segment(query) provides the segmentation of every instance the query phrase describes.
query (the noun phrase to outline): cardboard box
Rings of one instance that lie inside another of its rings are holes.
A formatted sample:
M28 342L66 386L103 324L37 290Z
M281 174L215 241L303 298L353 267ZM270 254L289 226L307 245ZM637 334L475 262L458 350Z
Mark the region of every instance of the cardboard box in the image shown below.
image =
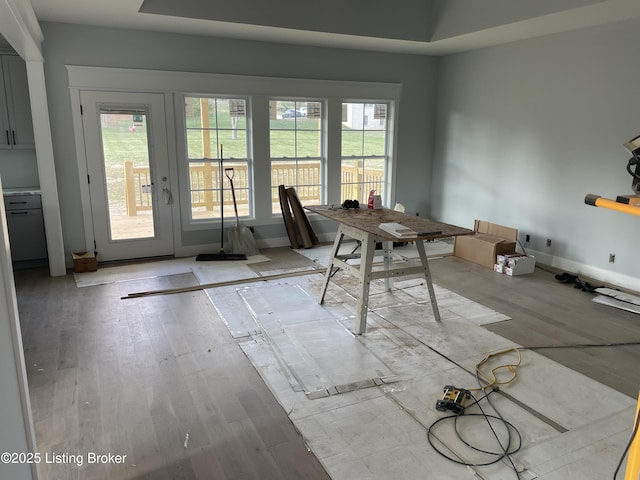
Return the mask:
M95 252L78 252L72 254L74 269L74 273L93 272L97 271L97 256Z
M469 235L459 236L455 238L454 249L454 255L456 256L493 269L496 262L497 255L515 253L517 234L517 229L503 226L484 221L475 220L474 225L474 235Z
M504 266L503 273L506 275L524 275L535 272L536 266L536 258L529 255L524 255L517 254L513 255L504 255L502 259L498 255L498 263Z

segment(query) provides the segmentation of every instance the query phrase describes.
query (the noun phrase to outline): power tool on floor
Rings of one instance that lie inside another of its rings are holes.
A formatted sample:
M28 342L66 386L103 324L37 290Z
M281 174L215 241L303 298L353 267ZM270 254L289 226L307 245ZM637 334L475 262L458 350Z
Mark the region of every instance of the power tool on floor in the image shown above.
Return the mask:
M455 387L455 386L448 385L443 387L444 394L442 398L436 402L436 410L443 411L450 410L457 414L461 413L465 408L465 403L471 396L470 391L465 389Z

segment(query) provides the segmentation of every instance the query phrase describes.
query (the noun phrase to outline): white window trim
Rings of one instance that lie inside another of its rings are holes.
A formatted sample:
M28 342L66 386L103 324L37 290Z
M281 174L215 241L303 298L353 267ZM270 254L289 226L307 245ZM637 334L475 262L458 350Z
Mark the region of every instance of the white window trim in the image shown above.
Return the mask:
M382 199L383 205L391 207L391 203L395 197L395 188L396 161L397 139L395 133L398 120L397 114L398 108L398 101L386 101L387 105L387 118L393 119L387 125L386 136L387 134L386 150L385 154L389 160L385 162L384 179L384 196ZM340 106L340 114L342 114L342 103L384 103L384 100L363 99L353 98L351 99L342 99ZM341 150L341 144L338 151L340 158L340 166L342 161ZM342 122L340 122L338 127L342 128ZM341 176L338 183L341 184Z
M245 100L246 104L247 136L247 150L248 186L249 190L248 194L249 208L253 215L243 219L243 223L256 220L255 207L253 162L252 133L250 122L252 109L251 104L251 98L245 95L240 95L188 94L174 94L174 107L176 114L176 126L177 158L179 173L179 180L180 216L182 229L185 231L209 229L214 225L220 224L220 218L214 218L192 219L190 189L189 161L187 157L186 138L186 125L184 111L184 97L219 98L241 98Z
M320 123L320 129L322 141L322 151L320 157L315 157L321 162L320 170L321 174L320 183L320 202L326 202L328 198L327 175L328 164L327 147L328 128L327 113L328 102L326 98L312 97L303 98L287 96L276 97L271 96L268 101L310 101L322 103ZM275 158L277 159L281 157L271 157L271 150L269 147L269 168ZM305 160L303 157L291 158L283 159L288 161ZM278 212L270 214L275 217L280 218L282 214ZM271 126L269 121L269 136L271 132ZM269 179L271 179L271 170L269 170Z
M253 151L249 153L251 159L269 158L268 98L276 97L322 98L326 100L326 158L327 166L324 180L327 189L326 196L328 202L340 201L340 172L341 108L342 102L389 102L392 121L389 126L389 133L393 140L388 147L390 174L386 175L385 204L389 204L394 195L397 143L398 105L401 95L402 85L397 83L368 82L285 78L119 68L67 65L68 76L73 108L75 139L83 138L78 99L80 90L126 91L162 92L167 97L174 96L173 109L167 111L168 138L173 162L171 166L172 188L181 188L184 183L183 175L178 173L178 158L184 155L179 139L181 124L182 109L175 109L175 98L182 95L205 96L236 96L249 99L252 116L249 129ZM271 213L270 205L259 201L270 188L270 182L256 182L255 178L269 178L270 162L254 161L253 168L254 220L246 223L253 225L275 224L281 222L280 216ZM86 166L85 153L76 141L76 147L81 189L81 202L89 204L88 186L82 181ZM215 220L197 225L174 220L174 225L186 230L209 229ZM85 225L90 225L91 218L84 218Z

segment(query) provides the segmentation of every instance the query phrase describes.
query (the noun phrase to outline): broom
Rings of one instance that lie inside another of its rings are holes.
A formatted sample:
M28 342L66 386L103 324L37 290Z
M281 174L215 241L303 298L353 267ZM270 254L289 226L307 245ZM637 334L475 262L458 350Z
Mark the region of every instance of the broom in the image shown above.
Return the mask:
M220 189L221 226L220 253L202 253L197 255L195 261L223 261L244 260L248 259L245 254L231 253L226 253L224 250L224 218L223 189L223 181L224 177L223 170L223 145L220 143L220 156L219 165L220 181L219 185Z

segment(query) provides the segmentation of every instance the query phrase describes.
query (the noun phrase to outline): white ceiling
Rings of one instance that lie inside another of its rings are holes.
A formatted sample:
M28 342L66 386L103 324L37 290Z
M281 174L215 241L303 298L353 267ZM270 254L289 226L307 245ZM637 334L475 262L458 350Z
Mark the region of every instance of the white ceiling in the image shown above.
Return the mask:
M541 0L417 0L426 3L426 11L432 12L432 18L424 19L431 27L430 40L412 40L347 34L344 30L334 33L312 29L307 30L260 24L253 18L244 23L238 17L251 1L262 8L266 5L276 8L286 0L261 0L227 1L223 3L227 10L235 8L234 22L211 19L211 4L221 0L201 0L208 5L207 14L198 19L193 9L194 0L190 4L189 18L177 13L152 14L139 12L144 0L30 0L39 23L47 21L120 28L256 40L291 44L323 46L416 54L441 55L490 46L512 41L636 18L640 18L640 0L554 0L547 12L531 11L534 5L540 5ZM347 0L351 2L363 2L361 7L375 10L376 0ZM468 18L464 19L465 28L456 30L456 21L465 14ZM514 10L514 5L521 10L521 15L505 15L504 10ZM447 22L451 23L448 35L437 34L444 28L439 28ZM401 8L403 0L395 0L394 4ZM408 9L405 15L415 15L415 10ZM478 6L483 9L484 19L479 13ZM174 0L175 6L183 4ZM499 20L487 22L487 18Z

